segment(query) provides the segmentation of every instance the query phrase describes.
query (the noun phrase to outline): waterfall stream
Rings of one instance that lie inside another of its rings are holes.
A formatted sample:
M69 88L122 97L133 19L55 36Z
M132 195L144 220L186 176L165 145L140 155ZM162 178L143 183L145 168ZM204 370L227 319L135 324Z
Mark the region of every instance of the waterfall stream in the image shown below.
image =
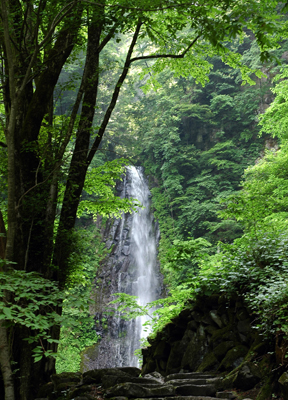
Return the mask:
M137 278L133 283L132 294L137 296L139 305L144 306L148 303L156 299L156 285L158 284L157 257L156 239L153 230L153 217L150 211L150 192L142 170L134 167L128 167L131 178L131 197L136 198L141 203L144 208L140 208L133 215L131 230L131 258L137 272ZM135 324L135 349L140 347L140 340L148 336L149 330L145 329L143 325L149 317L147 316L137 317ZM138 360L132 353L128 365L137 365Z
M140 348L140 339L147 336L148 332L143 328L143 324L147 321L147 317L139 317L131 321L125 321L120 318L119 312L115 312L113 316L105 317L105 310L110 301L114 299L113 294L121 292L137 296L138 304L142 306L161 297L163 287L162 278L157 260L157 243L159 239L159 228L150 209L150 193L147 180L141 167L130 166L124 179L117 187L120 197L133 198L138 200L144 206L131 214L124 214L121 219L109 220L103 236L107 247L111 251L108 258L103 264L95 280L95 306L93 311L95 315L97 333L101 336L100 342L83 353L82 357L83 371L96 368L105 368L129 366L139 366L138 358L134 355L134 351Z

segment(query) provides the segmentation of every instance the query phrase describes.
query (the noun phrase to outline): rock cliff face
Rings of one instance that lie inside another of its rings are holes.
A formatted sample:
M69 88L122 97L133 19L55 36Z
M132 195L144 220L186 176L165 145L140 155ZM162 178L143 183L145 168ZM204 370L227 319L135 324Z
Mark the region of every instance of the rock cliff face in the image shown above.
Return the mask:
M156 371L165 376L170 374L182 372L213 372L225 376L223 383L224 388L234 388L244 390L253 389L257 384L261 386L263 396L258 399L268 399L279 378L281 370L278 365L278 375L272 372L275 367L275 358L273 354L275 350L275 343L260 336L256 330L252 328L255 317L249 311L238 297L228 299L223 295L214 295L210 296L203 296L184 310L165 327L154 339L149 339L150 347L142 350L143 356L142 375Z
M163 289L162 278L157 260L157 247L160 235L158 225L150 211L150 194L147 181L141 167L128 167L126 176L117 186L117 191L122 198L137 198L145 207L136 213L123 215L122 219L108 220L103 236L107 247L110 251L109 256L100 269L95 280L94 301L94 307L92 311L95 315L97 333L102 337L100 343L86 350L82 356L82 363L83 371L96 368L103 368L133 366L138 366L138 361L133 351L140 347L139 340L143 335L141 326L144 321L139 318L131 322L122 320L117 312L110 316L106 314L107 308L110 301L114 300L113 294L121 292L138 296L141 305L161 297L161 293Z

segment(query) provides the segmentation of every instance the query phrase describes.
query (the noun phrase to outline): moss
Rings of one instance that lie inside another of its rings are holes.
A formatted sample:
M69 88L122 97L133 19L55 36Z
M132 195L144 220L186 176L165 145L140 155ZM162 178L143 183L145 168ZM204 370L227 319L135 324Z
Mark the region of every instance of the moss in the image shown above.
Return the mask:
M229 370L233 369L233 366L236 367L235 363L242 358L243 359L249 350L246 346L242 345L237 345L237 346L228 351L226 355L222 361L219 367L219 370ZM242 364L242 359L240 363L239 361L238 364Z
M215 328L217 329L213 334L211 338L211 342L217 342L217 340L219 340L223 339L223 336L231 331L232 331L232 325L231 323L229 324L223 328L219 329Z
M221 358L233 347L234 343L231 341L226 341L219 344L219 345L215 347L213 351L214 351L215 356L219 359L223 359Z
M95 344L86 348L80 353L81 359L80 367L80 371L83 372L84 368L84 364L85 356L90 360L97 359L98 355L98 345L100 343Z
M213 352L206 354L203 360L197 370L197 372L202 372L210 370L216 369L219 364L219 363Z
M155 369L159 372L160 372L156 366L156 364L154 360L150 359L145 363L145 364L142 369L142 375L144 375L152 372L156 370Z
M153 358L156 359L160 359L167 360L169 356L170 348L170 346L164 341L160 341L157 346L153 354Z
M270 400L272 397L274 387L275 383L273 378L270 377L270 378L266 380L266 381L260 390L260 391L257 396L256 400Z

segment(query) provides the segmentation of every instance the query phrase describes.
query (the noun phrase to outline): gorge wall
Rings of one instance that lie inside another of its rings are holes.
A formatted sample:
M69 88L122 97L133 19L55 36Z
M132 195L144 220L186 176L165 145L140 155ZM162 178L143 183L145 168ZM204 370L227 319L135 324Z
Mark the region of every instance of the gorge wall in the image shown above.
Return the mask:
M257 323L257 316L246 307L242 297L235 295L229 298L222 293L208 296L201 295L194 301L167 325L153 338L148 339L150 346L142 350L143 358L142 375L149 374L156 371L165 376L181 372L212 372L223 377L222 383L224 388L245 391L252 390L257 400L270 400L273 392L282 392L284 399L288 399L288 382L287 365L285 359L285 353L287 349L287 341L284 336L270 337L265 337L254 328Z
M158 225L150 211L150 194L147 181L141 167L127 167L127 173L121 182L118 182L116 190L121 198L137 198L144 207L136 213L123 215L122 219L108 220L103 234L103 239L110 252L107 258L100 268L95 280L94 299L94 305L91 311L95 316L97 334L102 338L96 346L89 347L82 355L82 371L98 368L133 366L138 366L138 360L133 352L140 347L139 339L145 335L142 329L142 324L146 321L142 316L132 321L124 321L116 310L112 315L107 315L107 310L109 302L115 299L112 294L121 292L137 296L141 305L161 297L163 289L162 278L157 260L157 247L160 235Z

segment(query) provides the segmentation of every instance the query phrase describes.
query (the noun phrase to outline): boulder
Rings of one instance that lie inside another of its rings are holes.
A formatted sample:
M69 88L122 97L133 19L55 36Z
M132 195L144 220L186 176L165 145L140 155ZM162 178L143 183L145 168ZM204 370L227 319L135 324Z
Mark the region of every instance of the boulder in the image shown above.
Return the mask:
M46 398L51 397L52 393L53 391L54 393L54 383L53 385L52 381L41 386L37 394L37 397L40 398Z
M97 384L101 384L102 382L102 377L105 376L112 376L113 378L110 379L114 379L114 377L119 377L127 378L128 381L132 376L139 376L140 372L141 371L137 368L131 367L125 367L123 368L109 368L97 369L86 371L83 375L83 383L86 384L90 384L92 383Z
M226 354L221 363L219 367L219 370L225 371L229 371L229 369L231 369L235 368L240 365L249 350L246 346L239 344L238 345L229 350Z
M278 380L279 383L281 388L281 391L285 399L287 399L288 397L288 372L284 372L280 377Z
M236 388L237 388L244 391L252 389L261 379L259 371L258 373L254 368L250 368L248 363L245 363L238 372L236 378L233 382Z
M199 366L197 370L199 372L212 371L216 371L219 365L218 359L216 358L214 353L212 352L208 352L210 353L206 354L203 360Z
M80 383L82 376L80 372L75 373L71 372L64 372L60 374L53 374L51 377L54 386L54 390L57 391L59 386L59 385L67 383L71 384L70 385L70 386L74 384Z
M213 353L214 353L217 359L219 359L223 358L230 349L234 346L234 342L232 341L224 341L221 343L213 349Z

